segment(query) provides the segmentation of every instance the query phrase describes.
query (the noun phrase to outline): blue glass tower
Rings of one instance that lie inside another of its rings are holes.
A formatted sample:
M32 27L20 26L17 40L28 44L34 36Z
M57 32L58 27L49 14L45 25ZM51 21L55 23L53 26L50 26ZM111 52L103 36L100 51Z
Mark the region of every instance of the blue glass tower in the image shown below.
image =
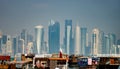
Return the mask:
M6 44L7 40L7 35L3 35L2 38L2 44Z
M25 29L23 29L21 33L21 39L24 39L25 43L27 40L27 33Z
M17 53L21 53L25 54L23 52L24 50L23 45L24 47L24 40L23 39L19 39L18 42L18 48Z
M23 29L21 33L21 39L25 40L24 41L25 48L23 49L25 49L25 53L26 53L27 43L28 42L27 39L27 33L26 29Z
M33 36L31 34L27 34L27 44L29 42L33 42Z
M100 37L101 45L100 43L101 47L102 51L101 49L101 54L106 54L106 49L107 49L105 45L105 35L103 31L100 31Z
M50 21L49 29L48 34L49 32L48 36L49 40L48 38L49 49L49 53L51 54L54 53L58 53L60 48L60 26L59 22Z
M120 45L120 39L117 40L117 45Z
M110 39L108 35L105 35L105 44L106 50L106 54L110 54Z
M65 35L64 42L65 48L65 52L69 55L73 53L74 53L74 47L71 45L73 45L72 40L72 20L65 20Z
M110 49L110 54L114 54L114 47L116 43L116 35L112 33L110 33L108 34L109 40L110 45L109 43Z
M14 37L13 40L13 54L15 55L17 52L17 38Z
M81 28L81 55L85 55L85 51L87 44L86 46L87 40L87 28Z

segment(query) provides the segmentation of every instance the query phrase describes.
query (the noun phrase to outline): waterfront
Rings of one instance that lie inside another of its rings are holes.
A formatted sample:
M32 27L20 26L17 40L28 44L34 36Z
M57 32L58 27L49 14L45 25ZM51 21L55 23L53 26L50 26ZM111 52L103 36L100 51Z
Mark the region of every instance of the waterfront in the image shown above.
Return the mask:
M85 68L73 67L69 67L66 69L97 69L95 68ZM34 68L30 68L28 69L32 69ZM117 69L120 69L120 65L119 68ZM64 69L64 68L63 67L63 69Z
M68 69L80 69L77 67L68 67Z
M68 67L68 69L79 69L81 68L75 67ZM120 66L117 68L120 69ZM90 68L89 67L89 69L90 69ZM92 68L91 67L91 69L92 69Z

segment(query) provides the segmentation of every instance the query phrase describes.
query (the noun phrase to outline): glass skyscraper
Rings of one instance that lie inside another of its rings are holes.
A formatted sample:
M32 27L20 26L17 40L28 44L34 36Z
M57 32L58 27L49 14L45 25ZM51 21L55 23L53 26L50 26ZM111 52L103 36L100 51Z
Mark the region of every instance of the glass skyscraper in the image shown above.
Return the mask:
M114 54L114 47L116 44L116 35L112 33L110 33L108 34L110 45L109 43L110 49L110 54Z
M36 54L43 54L43 49L41 49L45 47L43 47L44 39L44 30L43 26L39 25L41 26L36 26L35 29L35 41L36 45L35 43L36 47L36 52L37 50Z
M25 50L24 47L24 39L19 39L18 42L18 49L17 53L22 53L23 55Z
M50 23L49 27L48 36L49 40L48 38L49 50L50 55L51 54L54 53L58 53L60 48L60 26L59 22L55 22L51 20Z
M117 53L120 54L120 39L118 39L117 42L118 50L117 48Z
M65 35L64 42L65 48L65 52L69 55L75 52L74 51L73 49L75 48L71 45L73 45L72 39L73 41L72 36L72 20L65 20Z
M17 52L17 38L15 37L14 36L12 45L13 47L13 54L15 55Z
M6 54L6 47L7 39L7 35L3 35L2 38L2 54Z
M27 34L27 44L29 42L33 42L33 36L31 34Z
M91 52L92 50L92 55L103 54L104 50L102 49L105 47L104 44L104 33L98 29L96 27L94 30L93 28L92 35L92 46L91 50L92 48Z
M27 33L26 29L23 29L21 33L21 38L19 38L24 40L24 46L25 52L26 54L27 42Z
M106 53L105 51L106 54L110 54L110 39L108 35L105 35L105 43L106 51L105 49Z
M80 38L81 43L80 41L81 45L81 55L84 55L85 57L85 51L87 44L87 28L81 28L80 32L81 30L81 38L80 36L81 40Z
M100 45L101 49L101 54L106 54L106 49L107 49L105 45L105 35L103 31L100 31L100 40L101 44L100 42L101 47Z

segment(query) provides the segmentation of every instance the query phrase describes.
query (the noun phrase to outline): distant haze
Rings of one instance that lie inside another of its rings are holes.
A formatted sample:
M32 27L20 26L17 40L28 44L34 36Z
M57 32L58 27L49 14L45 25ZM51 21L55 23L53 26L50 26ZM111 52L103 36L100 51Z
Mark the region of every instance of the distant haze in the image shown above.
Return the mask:
M14 36L14 35L18 35L21 31L23 29L27 29L29 33L33 34L34 36L34 30L35 26L39 25L43 25L45 29L45 36L46 34L45 40L47 40L47 32L48 30L49 21L52 19L56 21L60 22L61 30L61 41L63 40L64 34L64 24L65 19L72 19L73 23L73 30L75 26L78 25L81 27L87 27L89 33L90 35L93 28L98 28L105 32L106 34L109 33L115 33L117 36L117 38L120 38L120 0L0 0L0 29L4 34L8 34Z

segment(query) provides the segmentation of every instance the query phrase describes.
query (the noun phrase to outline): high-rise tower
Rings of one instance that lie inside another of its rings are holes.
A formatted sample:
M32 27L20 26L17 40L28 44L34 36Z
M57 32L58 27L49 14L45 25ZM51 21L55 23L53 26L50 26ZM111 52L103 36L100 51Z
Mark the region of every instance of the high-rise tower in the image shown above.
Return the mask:
M85 50L87 46L88 41L87 43L88 39L87 38L87 28L80 28L81 34L80 33L81 37L80 42L81 40L80 44L81 42L81 55L84 55L85 56L86 51Z
M17 37L13 37L12 41L13 43L12 44L13 48L12 46L13 50L13 51L14 56L17 52L17 46L18 40L17 42Z
M68 55L72 54L74 51L73 52L73 48L72 44L73 46L72 37L72 20L65 20L65 36L64 40L65 50Z
M2 53L2 32L0 30L0 53Z
M75 40L75 44L74 53L76 55L80 55L81 51L81 47L80 43L81 45L80 40L80 27L78 26L76 26L75 31L75 35L74 36Z
M108 34L109 40L110 45L109 43L110 49L110 54L114 54L114 50L116 43L116 35L112 33L110 33Z
M2 35L2 54L6 54L6 47L7 39L7 35Z
M7 40L6 47L6 51L8 55L12 55L12 43L11 36L7 36Z
M27 41L28 43L27 38L27 33L26 29L23 29L21 33L21 38L20 39L24 40L24 48L26 54L27 45Z
M98 29L96 27L94 30L93 28L92 35L92 47L93 51L92 49L93 53L92 51L93 55L103 54L104 50L102 49L105 47L104 44L104 33Z
M35 29L35 41L36 45L35 43L36 47L37 51L36 49L37 53L36 51L37 54L42 54L43 52L43 48L42 50L43 46L42 48L44 40L44 30L43 26L39 25L41 26L36 26Z
M52 53L50 54L54 53L58 53L60 48L60 26L59 22L55 22L51 20L50 23L49 27L48 36L49 40L48 38L49 49L49 53Z

